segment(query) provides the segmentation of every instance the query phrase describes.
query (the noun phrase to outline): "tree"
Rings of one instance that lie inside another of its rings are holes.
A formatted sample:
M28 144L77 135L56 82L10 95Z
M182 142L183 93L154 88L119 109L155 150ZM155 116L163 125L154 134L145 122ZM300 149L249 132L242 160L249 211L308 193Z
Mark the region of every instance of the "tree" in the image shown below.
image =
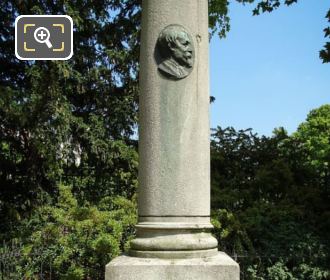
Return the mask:
M250 130L236 131L232 128L223 129L219 127L214 130L211 146L211 161L212 221L215 227L214 233L219 240L220 249L232 254L245 255L245 258L239 259L241 267L248 279L315 279L321 280L329 278L328 265L330 256L329 223L329 155L328 150L330 146L329 137L330 112L328 104L310 112L306 120L293 135L289 136L283 128L275 129L272 137L259 137Z
M309 203L308 208L313 210L319 214L315 218L315 227L319 229L322 232L329 232L330 228L330 224L329 220L330 214L329 204L330 190L330 105L326 104L316 109L310 111L305 122L299 125L298 129L292 136L292 142L297 143L301 143L299 146L300 151L305 155L301 162L302 168L310 174L308 181L305 179L305 183L309 182L311 189L307 194L302 194L303 198L306 195L306 202ZM330 244L330 240L328 237L328 244Z
M1 1L0 6L0 211L1 225L0 229L1 243L0 254L6 247L2 243L14 240L23 244L19 255L16 279L33 278L40 273L40 263L46 261L51 265L56 278L77 279L104 279L103 266L123 250L126 242L134 232L132 226L135 216L134 196L137 185L137 143L132 138L136 128L138 91L137 87L140 19L140 1ZM74 55L69 61L18 61L14 55L14 20L18 14L66 14L72 17L74 24Z
M300 141L304 143L302 148L306 150L308 156L306 159L306 163L313 167L320 172L319 176L325 178L330 176L329 172L330 156L330 105L327 104L320 107L309 112L306 121L299 125L297 131L293 134L293 138Z
M9 237L8 231L15 233L15 224L35 206L55 200L58 193L58 184L64 182L73 186L73 192L83 199L96 202L105 196L119 194L130 197L134 194L136 186L137 159L136 144L130 138L135 129L137 117L137 87L140 15L140 1L88 1L1 1L0 8L0 179L0 210L2 223L0 232L4 233ZM69 61L20 61L14 57L14 26L15 17L20 14L66 14L72 17L74 24L74 55Z

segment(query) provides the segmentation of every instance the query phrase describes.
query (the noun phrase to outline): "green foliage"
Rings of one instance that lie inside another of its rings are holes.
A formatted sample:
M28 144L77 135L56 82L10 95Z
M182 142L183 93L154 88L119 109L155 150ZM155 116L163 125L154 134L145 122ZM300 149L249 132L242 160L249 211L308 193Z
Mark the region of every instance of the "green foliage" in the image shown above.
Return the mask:
M49 274L53 270L53 279L104 279L104 267L112 258L118 256L122 252L134 233L134 225L136 221L136 204L122 197L105 197L99 206L87 205L80 205L73 195L72 188L60 184L58 202L53 206L42 206L32 213L32 217L23 222L21 227L23 246L21 250L22 257L17 265L17 270L21 272L21 277L29 277L33 279L40 271L42 262L44 264L43 273Z
M140 16L140 1L89 1L57 1L50 3L43 1L1 1L0 8L0 183L0 217L2 221L0 229L0 237L8 239L17 235L17 224L31 213L34 207L55 202L58 194L57 184L64 183L73 186L73 192L81 202L86 201L96 203L106 196L114 196L119 195L131 198L135 192L137 184L137 161L136 142L130 139L136 127L138 93L137 86ZM69 61L19 61L14 56L14 25L15 17L20 14L66 14L72 17L74 24L74 55Z
M214 132L211 144L211 161L212 221L215 227L214 232L219 241L220 249L235 255L247 256L238 260L247 279L313 279L323 280L329 277L330 244L329 233L329 181L330 141L329 134L330 114L329 105L325 105L311 111L306 120L292 136L288 136L284 128L276 129L272 137L259 137L250 130L236 131L232 128L222 129L218 127Z
M268 279L271 280L295 280L298 278L293 277L292 273L289 270L282 261L278 261L272 266L267 268Z
M228 15L228 11L229 1L225 0L209 0L209 27L211 30L211 35L214 35L218 30L218 35L221 37L225 37L226 33L229 32L230 28L230 19Z
M330 142L330 105L328 104L320 107L320 108L313 110L309 113L307 117L306 122L300 124L296 133L294 133L293 138L303 143L302 149L304 149L308 155L307 159L307 163L315 168L315 170L320 172L320 176L324 177L329 176Z
M235 214L225 209L218 209L213 212L211 221L214 227L213 231L213 235L218 239L219 243L219 250L227 252L230 251L234 254L245 252L249 252L249 254L254 254L253 246L245 230Z
M290 5L299 1L297 0L283 0L285 1L277 0L263 0L265 1L261 1L255 6L257 7L253 10L253 14L255 15L259 15L261 11L262 13L266 12L271 12L275 9L279 8L281 4ZM255 2L250 0L248 1L243 1L245 0L239 2Z

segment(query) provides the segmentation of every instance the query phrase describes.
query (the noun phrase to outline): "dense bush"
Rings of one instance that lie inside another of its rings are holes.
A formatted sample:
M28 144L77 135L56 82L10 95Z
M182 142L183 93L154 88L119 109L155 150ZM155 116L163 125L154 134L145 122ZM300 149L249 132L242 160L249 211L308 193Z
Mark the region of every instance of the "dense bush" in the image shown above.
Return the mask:
M325 105L311 111L305 122L301 124L296 132L289 137L284 129L276 129L272 137L259 137L250 130L236 131L232 128L222 129L218 127L214 132L211 145L212 167L212 201L214 232L218 238L220 247L231 254L243 256L240 260L246 279L303 279L324 280L330 278L330 250L329 225L330 203L330 105Z
M28 219L22 221L20 228L20 245L17 252L19 257L13 259L15 263L15 273L11 274L12 279L38 279L38 275L42 272L43 278L52 275L52 279L68 279L72 280L93 279L104 279L105 265L113 258L117 256L127 248L129 241L134 234L134 226L136 222L136 208L134 203L123 197L106 197L99 202L97 206L86 204L81 206L73 196L71 187L60 185L58 202L54 205L43 205L36 209Z

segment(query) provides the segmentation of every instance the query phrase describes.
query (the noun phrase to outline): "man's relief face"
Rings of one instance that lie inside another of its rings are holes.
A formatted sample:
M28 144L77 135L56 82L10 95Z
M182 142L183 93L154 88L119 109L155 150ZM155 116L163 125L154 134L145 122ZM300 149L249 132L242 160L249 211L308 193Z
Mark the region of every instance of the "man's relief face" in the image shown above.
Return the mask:
M182 79L188 76L191 72L193 68L195 56L194 53L194 46L192 38L183 26L174 24L168 26L163 29L159 35L156 46L155 53L156 62L158 63L158 70L164 75L170 78L175 79Z
M193 64L192 53L193 52L191 43L187 34L183 32L180 32L175 41L172 45L171 47L173 59L174 58L178 63L183 64L187 67L191 68Z

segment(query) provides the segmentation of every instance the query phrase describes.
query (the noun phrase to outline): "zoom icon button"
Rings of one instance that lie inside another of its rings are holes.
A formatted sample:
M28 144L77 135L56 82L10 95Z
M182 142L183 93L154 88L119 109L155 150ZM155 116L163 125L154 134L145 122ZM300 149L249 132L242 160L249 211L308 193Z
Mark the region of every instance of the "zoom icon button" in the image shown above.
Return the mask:
M49 30L47 28L43 27L38 27L34 32L34 37L37 42L42 43L46 43L46 44L48 48L52 48L52 45L49 40L50 34ZM45 35L45 40L44 38ZM45 30L45 34L44 32Z
M22 15L17 17L15 23L15 54L18 59L25 60L66 60L72 57L73 53L73 25L71 17L64 15Z

